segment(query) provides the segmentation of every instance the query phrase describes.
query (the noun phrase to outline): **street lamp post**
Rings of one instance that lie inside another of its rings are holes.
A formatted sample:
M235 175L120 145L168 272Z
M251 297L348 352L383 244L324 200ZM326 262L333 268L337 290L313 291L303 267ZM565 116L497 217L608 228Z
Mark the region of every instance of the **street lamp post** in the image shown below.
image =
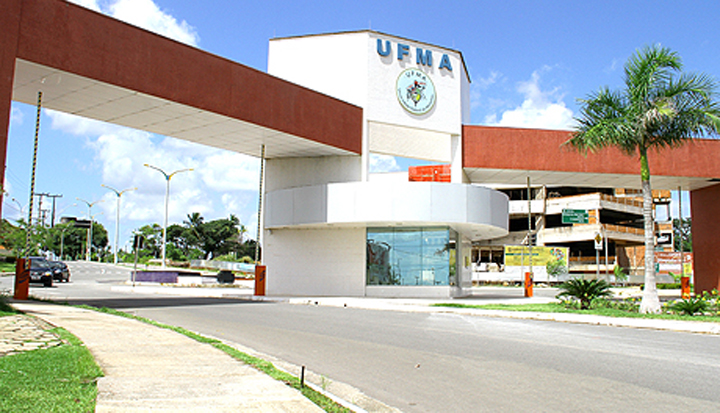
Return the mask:
M24 209L23 207L17 199L13 198L10 199L17 204L19 209L20 215L21 217L23 214Z
M125 189L121 191L106 185L102 183L102 186L113 191L117 195L116 214L115 238L114 259L114 264L117 265L118 263L118 257L119 235L120 209L121 197L123 193L130 191L137 190L136 187Z
M173 176L179 173L193 170L193 168L188 168L175 171L169 174L157 167L150 165L146 163L144 166L158 171L163 174L166 180L165 207L165 214L163 230L162 257L162 268L166 268L166 241L167 235L168 215L169 197L170 181Z
M86 261L90 261L91 248L92 236L93 218L91 212L92 206L100 202L102 202L105 200L98 200L93 202L89 202L85 200L80 198L76 198L77 200L85 203L88 207L88 216L90 220L90 226L87 233L86 257Z
M61 234L61 238L60 255L60 259L61 261L64 260L64 234L66 230L70 228L70 226L66 226L66 227L62 229Z

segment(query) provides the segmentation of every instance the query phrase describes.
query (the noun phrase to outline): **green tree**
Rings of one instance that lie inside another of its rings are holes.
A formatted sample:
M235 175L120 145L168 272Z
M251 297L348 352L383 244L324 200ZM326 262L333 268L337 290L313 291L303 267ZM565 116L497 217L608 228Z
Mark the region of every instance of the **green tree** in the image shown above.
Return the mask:
M236 251L239 245L238 238L240 234L238 227L239 225L239 219L233 215L230 215L230 218L214 220L201 225L202 233L201 246L207 257L227 254L232 251Z
M691 218L683 218L682 220L675 218L677 219L673 219L673 226L674 248L675 251L692 252L692 241L691 222Z
M64 224L59 224L51 229L52 239L52 243L51 250L59 257L62 251L62 259L84 259L85 253L85 245L87 241L87 228L76 228L73 223L71 222ZM100 237L95 232L97 223L93 223L93 243L100 241ZM107 245L107 234L105 231L105 245ZM100 247L96 243L95 248Z
M59 224L52 228L37 226L31 228L29 255L38 255L44 251L50 251L59 257L62 249L63 258L82 259L85 255L88 229L75 227L71 224ZM2 223L0 242L4 246L14 251L17 256L25 256L26 232L26 224L24 220L18 220L15 226L6 221ZM108 243L108 234L102 224L94 221L93 226L92 243L93 251L101 256L105 256Z
M15 256L19 257L24 255L25 245L25 221L21 220L16 221L14 224L4 219L0 223L0 244L13 252Z
M652 196L648 155L650 149L659 149L680 146L689 139L717 133L720 128L720 111L715 98L716 82L705 74L684 74L680 57L669 49L654 45L636 52L624 66L624 88L619 91L612 91L606 87L580 101L581 107L580 115L576 120L578 124L572 138L566 143L584 153L599 150L606 147L615 147L630 155L639 156L642 188L645 242L645 258L644 291L640 309L641 313L657 313L661 309L656 287L654 251L654 223L652 215Z
M158 223L145 225L136 230L136 233L142 236L144 240L143 246L137 254L141 257L149 256L155 258L159 258L161 253L162 245L162 235L163 229Z
M193 247L200 248L202 243L203 235L203 226L205 223L204 219L201 214L197 212L192 213L187 215L187 220L183 222L187 230L184 234L185 242L189 247Z
M53 243L52 240L52 235L49 228L41 226L34 226L30 227L30 235L29 239L26 237L27 225L25 220L21 219L12 224L9 221L3 220L0 230L0 244L13 251L15 256L20 257L27 255L31 256L40 255L46 251L52 250ZM28 246L29 250L25 251Z

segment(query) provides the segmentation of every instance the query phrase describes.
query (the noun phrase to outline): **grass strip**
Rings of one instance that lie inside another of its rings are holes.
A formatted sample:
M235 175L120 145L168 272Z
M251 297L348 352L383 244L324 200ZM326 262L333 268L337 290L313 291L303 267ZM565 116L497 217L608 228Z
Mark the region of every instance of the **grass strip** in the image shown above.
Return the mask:
M696 321L720 323L720 317L715 316L699 315L692 316L676 314L643 314L636 312L610 308L592 308L587 310L583 310L568 308L559 303L529 304L492 304L474 305L451 303L439 303L430 305L436 307L465 308L526 312L563 313L569 313L591 315L596 315L620 318L639 318L690 321Z
M13 273L14 275L16 268L16 263L0 262L0 273Z
M8 303L9 296L2 294L0 294L0 317L18 314L19 312L11 306Z
M288 373L278 369L271 363L265 360L249 355L223 343L219 340L207 337L201 335L180 327L168 325L149 319L117 310L105 307L100 308L84 305L77 305L76 307L83 308L132 319L139 321L161 328L167 329L182 334L199 342L209 344L234 358L243 362L263 372L276 380L280 381L291 387L300 391L304 396L327 412L336 413L340 413L351 412L351 410L340 405L328 397L306 386L302 387L298 378Z
M95 410L97 391L96 380L104 375L93 357L80 340L62 328L55 328L50 330L64 340L66 344L55 347L0 357L0 412L91 412Z

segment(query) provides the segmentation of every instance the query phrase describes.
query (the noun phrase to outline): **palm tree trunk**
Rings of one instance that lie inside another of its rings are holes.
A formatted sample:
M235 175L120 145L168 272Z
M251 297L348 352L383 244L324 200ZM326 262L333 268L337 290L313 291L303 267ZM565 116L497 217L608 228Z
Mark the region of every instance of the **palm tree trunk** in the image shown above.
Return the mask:
M659 313L661 308L656 285L654 250L654 221L652 213L653 205L652 191L650 181L650 174L646 150L640 150L642 186L645 247L644 284L644 289L640 309L640 313Z

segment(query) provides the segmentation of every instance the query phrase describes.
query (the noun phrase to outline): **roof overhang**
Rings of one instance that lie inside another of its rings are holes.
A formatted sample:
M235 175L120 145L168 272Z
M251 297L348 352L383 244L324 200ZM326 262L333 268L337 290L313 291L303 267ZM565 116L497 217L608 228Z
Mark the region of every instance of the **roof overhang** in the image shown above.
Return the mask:
M0 33L12 46L2 51L3 64L14 63L13 100L35 105L39 91L43 92L43 107L255 156L259 156L261 144L266 144L266 157L356 155L361 152L362 126L362 109L358 107L125 23L65 1L53 0L0 0L1 8L7 11Z
M260 156L261 145L266 145L266 158L353 155L351 151L285 132L210 111L80 76L57 69L18 59L16 63L12 100L33 105L37 104L38 90L43 92L42 107L83 117L189 141L253 156Z
M572 131L476 126L463 126L463 165L466 176L472 183L487 184L526 185L529 176L533 185L641 188L639 159L627 155L613 148L583 155L563 145L571 137ZM652 189L673 189L693 190L720 184L720 139L695 139L678 148L649 152Z

